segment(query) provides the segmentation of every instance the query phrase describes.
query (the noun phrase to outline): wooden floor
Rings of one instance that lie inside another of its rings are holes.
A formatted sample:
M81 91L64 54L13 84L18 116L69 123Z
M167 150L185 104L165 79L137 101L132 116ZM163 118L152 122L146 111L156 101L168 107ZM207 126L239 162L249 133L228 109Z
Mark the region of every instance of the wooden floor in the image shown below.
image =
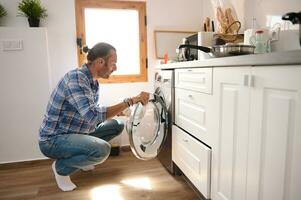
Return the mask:
M10 200L15 199L45 199L58 200L62 199L67 200L154 200L195 200L199 198L196 195L181 177L171 176L156 159L149 161L141 161L134 157L131 152L122 152L120 156L110 157L107 161L102 164L97 166L93 171L86 172L80 171L71 176L72 181L77 185L76 190L69 192L62 192L57 188L51 168L52 161L48 160L18 165L0 165L0 199Z

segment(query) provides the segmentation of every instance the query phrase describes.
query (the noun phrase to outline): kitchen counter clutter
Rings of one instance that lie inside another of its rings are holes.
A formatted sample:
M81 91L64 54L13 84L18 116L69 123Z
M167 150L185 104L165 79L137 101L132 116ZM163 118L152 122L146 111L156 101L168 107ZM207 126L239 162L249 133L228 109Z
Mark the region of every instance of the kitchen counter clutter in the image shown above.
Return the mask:
M301 64L301 50L291 50L293 51L277 52L270 53L264 54L257 54L237 56L217 58L211 58L203 60L190 61L184 62L179 62L157 65L156 68L159 69L168 69L183 68L206 67L210 67L215 66L215 67L238 66L256 66L279 65L286 65Z

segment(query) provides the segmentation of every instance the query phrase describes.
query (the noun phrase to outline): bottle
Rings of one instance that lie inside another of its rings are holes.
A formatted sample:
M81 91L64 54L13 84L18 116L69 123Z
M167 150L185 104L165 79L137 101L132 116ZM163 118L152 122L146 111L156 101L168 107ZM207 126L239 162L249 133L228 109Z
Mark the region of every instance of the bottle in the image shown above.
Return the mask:
M254 45L252 40L251 40L254 36L255 38L255 33L257 29L258 26L257 25L256 18L253 17L252 20L252 25L250 29L246 29L244 32L244 44L247 45Z
M255 47L254 53L260 54L268 52L267 51L267 41L263 30L257 30L255 33L255 37L253 37L251 38L251 42Z
M167 64L169 59L168 53L165 53L164 56L164 64Z

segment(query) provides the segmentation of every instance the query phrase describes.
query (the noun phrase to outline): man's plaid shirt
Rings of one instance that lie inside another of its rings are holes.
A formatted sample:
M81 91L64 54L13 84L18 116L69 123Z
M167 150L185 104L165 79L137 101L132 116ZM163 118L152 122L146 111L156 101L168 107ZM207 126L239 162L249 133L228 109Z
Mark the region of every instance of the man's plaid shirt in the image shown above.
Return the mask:
M39 131L40 135L40 140L45 140L49 137L60 134L81 133L87 134L94 131L96 125L106 120L107 107L97 105L98 99L98 82L94 81L90 72L85 64L81 68L70 71L61 79L51 95L43 121Z

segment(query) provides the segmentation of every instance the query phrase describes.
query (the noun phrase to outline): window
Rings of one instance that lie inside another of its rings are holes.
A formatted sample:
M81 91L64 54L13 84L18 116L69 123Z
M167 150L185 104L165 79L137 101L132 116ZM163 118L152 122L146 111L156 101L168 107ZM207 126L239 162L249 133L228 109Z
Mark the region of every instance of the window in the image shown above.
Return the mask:
M77 33L77 37L83 45L86 45L90 48L99 42L106 42L111 44L117 49L117 71L114 72L109 79L100 79L99 81L103 83L139 82L147 81L147 53L146 46L147 42L146 37L146 10L145 2L108 1L94 0L76 0L76 13ZM80 64L84 64L86 61L86 56L78 47L78 59Z

